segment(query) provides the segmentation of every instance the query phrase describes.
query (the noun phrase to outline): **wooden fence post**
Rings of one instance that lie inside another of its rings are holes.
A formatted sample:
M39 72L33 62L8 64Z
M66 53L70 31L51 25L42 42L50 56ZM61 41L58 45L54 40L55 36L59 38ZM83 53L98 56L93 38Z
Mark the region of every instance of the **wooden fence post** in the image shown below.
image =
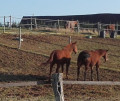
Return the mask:
M3 33L5 33L5 24L3 27Z
M118 22L116 25L116 29L118 32Z
M31 31L33 29L32 26L32 16L31 19Z
M58 18L58 30L60 30L60 22Z
M10 14L10 28L12 28L12 18Z
M19 44L18 49L22 48L21 47L21 26L19 29Z
M4 22L3 33L5 33L5 29L6 17L4 15Z
M69 45L71 42L71 35L69 38Z
M101 29L101 25L99 21L98 23L98 36L100 36Z
M64 97L63 88L63 73L56 73L52 75L52 85L55 97L55 101L64 101Z
M4 27L6 22L6 17L4 15Z
M35 17L35 27L37 30L37 19Z
M118 26L119 26L117 22L116 26L116 30L115 32L116 34L116 38L118 34L118 29L119 31Z
M78 19L77 21L77 28L78 34L80 31L80 25Z

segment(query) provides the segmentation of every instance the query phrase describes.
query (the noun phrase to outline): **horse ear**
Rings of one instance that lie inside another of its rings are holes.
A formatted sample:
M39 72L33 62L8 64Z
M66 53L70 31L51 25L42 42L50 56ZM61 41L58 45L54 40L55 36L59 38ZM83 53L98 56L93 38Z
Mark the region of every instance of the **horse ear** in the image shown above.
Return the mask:
M107 53L109 50L106 50Z

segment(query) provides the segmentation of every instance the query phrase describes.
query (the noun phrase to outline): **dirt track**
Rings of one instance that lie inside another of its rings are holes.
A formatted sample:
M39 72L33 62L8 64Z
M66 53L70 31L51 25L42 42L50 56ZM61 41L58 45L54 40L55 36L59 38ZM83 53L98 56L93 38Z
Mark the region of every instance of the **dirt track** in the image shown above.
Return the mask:
M16 82L21 81L42 80L47 80L48 78L49 70L49 66L44 67L40 67L40 64L48 59L48 57L43 56L45 55L35 54L36 53L46 54L49 55L53 49L60 49L65 46L68 42L69 37L67 36L63 37L52 35L34 35L23 35L24 42L22 44L21 50L17 50L18 42L19 41L13 40L18 36L14 35L0 35L0 43L4 44L5 45L0 45L0 82ZM80 99L80 96L82 96L91 100L93 98L100 97L106 98L110 96L115 96L119 93L120 87L116 86L104 86L106 87L98 86L90 86L70 85L65 85L64 88L65 96L66 100L71 101L75 101L68 98L70 97L78 99ZM44 96L53 96L51 85L44 85L44 86L24 87L21 88L17 87L14 91L13 88L9 88L11 89L0 88L0 97L5 96L3 97L8 97L13 96L21 98L26 98L31 96L35 97ZM120 72L108 70L109 69L100 69L100 80L105 81L105 80L110 81L120 81ZM109 47L120 47L117 43L120 42L119 40L118 40L111 42L111 39L108 39L106 43L103 39L99 39L95 38L94 41L98 42L96 43L108 44L108 41L111 46ZM69 80L76 80L76 64L72 62L69 72ZM85 40L88 41L93 41L91 40L87 40L87 39L81 40L84 38L74 36L73 41L77 39L78 40L80 40L78 42L84 43ZM80 77L82 81L83 79L83 73L84 69L82 69L82 72ZM88 73L87 76L87 80L90 80L89 75L90 77L90 73ZM94 72L94 80L96 80L96 72ZM119 59L119 52L115 54ZM118 65L114 68L118 68L120 66L119 62ZM33 53L26 51L22 51L24 50L28 50L33 52ZM73 55L73 56L74 61L77 56ZM79 48L80 50L84 48L84 46ZM111 54L113 54L113 50L111 50ZM14 47L15 48L10 48L10 47ZM104 62L105 66L107 65ZM56 70L54 69L53 73ZM119 49L115 50L119 51ZM9 92L13 91L12 92L12 93Z

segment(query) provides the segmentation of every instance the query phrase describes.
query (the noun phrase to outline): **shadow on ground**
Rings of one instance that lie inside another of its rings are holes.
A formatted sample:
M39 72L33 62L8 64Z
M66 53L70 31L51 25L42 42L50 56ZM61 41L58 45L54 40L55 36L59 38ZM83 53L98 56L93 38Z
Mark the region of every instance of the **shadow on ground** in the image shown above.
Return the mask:
M0 82L10 82L23 81L34 81L38 80L36 81L40 80L44 81L48 80L48 77L44 76L33 75L29 74L30 75L24 75L20 74L16 75L12 74L0 73Z

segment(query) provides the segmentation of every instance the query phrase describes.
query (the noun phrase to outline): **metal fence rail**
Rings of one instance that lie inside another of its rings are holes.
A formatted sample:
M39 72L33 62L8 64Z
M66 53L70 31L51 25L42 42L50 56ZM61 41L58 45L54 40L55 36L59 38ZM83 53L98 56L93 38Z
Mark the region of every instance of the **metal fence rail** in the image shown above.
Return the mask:
M120 82L118 81L64 81L63 78L63 74L61 73L55 73L57 74L53 74L52 77L52 81L53 89L56 101L64 101L64 95L63 88L63 84L73 84L88 85L99 85L97 86L101 85L105 86L105 85L109 86L108 85L112 86L110 85L119 85L120 87Z
M63 84L74 84L87 85L120 85L120 82L116 81L63 81Z
M14 83L13 82L9 83L0 83L0 87L8 88L11 87L15 87L28 86L33 86L45 84L50 84L50 82L46 81L28 81L24 82L23 81Z
M97 86L101 85L105 86L107 85L108 87L108 85L112 86L110 85L117 86L115 85L120 86L120 82L118 81L64 81L63 78L63 73L56 73L52 75L51 83L50 81L30 81L22 82L18 82L12 83L14 82L8 83L0 83L0 87L8 88L10 87L14 87L29 86L33 86L47 84L51 84L52 82L52 85L55 97L55 101L64 101L64 92L63 85L70 84L85 85L99 85Z

